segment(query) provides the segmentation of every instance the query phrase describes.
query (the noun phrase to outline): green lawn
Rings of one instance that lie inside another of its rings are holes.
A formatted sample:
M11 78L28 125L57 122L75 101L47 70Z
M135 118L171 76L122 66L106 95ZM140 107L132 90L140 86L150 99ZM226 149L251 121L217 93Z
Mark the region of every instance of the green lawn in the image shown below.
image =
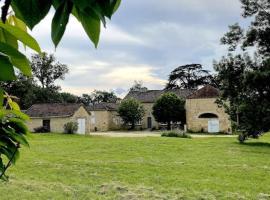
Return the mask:
M168 138L113 138L50 134L48 135L31 135L30 141L31 147L22 149L21 157L16 166L11 168L8 172L11 180L7 183L0 182L0 199L77 199L210 199L270 199L270 136L265 136L259 140L251 140L245 145L238 144L235 138L202 138L190 139Z

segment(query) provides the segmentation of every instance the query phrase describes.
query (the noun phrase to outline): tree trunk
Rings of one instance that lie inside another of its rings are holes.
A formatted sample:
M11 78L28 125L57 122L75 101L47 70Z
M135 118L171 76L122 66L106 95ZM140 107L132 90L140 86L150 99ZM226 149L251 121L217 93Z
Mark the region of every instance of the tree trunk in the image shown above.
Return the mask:
M169 122L171 121L167 122L167 130L171 130L171 122Z
M131 126L131 130L135 129L135 123L132 123Z

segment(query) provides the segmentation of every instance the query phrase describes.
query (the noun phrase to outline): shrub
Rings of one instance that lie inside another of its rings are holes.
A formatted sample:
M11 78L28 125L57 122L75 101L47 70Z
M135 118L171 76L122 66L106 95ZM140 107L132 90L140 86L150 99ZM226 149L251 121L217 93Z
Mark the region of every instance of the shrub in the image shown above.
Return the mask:
M66 134L73 134L77 132L78 128L78 123L76 122L69 122L64 125L64 130Z
M163 137L171 137L186 138L190 138L192 137L188 134L184 132L179 132L171 131L167 131L169 132L164 132L160 135Z
M45 127L41 126L41 127L34 128L34 132L37 133L47 133L51 131Z

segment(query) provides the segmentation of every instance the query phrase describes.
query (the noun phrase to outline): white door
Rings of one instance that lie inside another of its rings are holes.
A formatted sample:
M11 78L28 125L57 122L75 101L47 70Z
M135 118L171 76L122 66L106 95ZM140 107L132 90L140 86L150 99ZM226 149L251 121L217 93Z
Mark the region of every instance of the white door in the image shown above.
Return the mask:
M86 122L84 118L79 118L78 120L77 118L78 125L78 129L77 133L80 134L85 134L85 124Z
M208 132L211 133L218 133L220 131L219 126L219 120L217 119L210 119L208 122Z

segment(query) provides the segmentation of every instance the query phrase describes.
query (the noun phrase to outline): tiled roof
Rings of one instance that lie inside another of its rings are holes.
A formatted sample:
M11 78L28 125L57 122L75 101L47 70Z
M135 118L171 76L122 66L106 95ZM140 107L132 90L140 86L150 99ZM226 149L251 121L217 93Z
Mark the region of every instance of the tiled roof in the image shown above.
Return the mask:
M31 117L35 118L53 117L67 117L71 116L82 106L84 105L80 104L59 103L48 103L44 104L35 104L30 107L25 113Z
M169 92L171 92L175 94L179 97L186 99L186 97L193 93L194 91L195 90L183 89L173 89L171 90L149 90L141 92L142 91L132 91L127 94L125 98L125 99L130 98L134 98L138 100L143 103L152 103L156 101L162 94Z
M119 104L115 103L108 103L102 102L104 103L100 103L89 106L87 108L88 111L116 111L118 108Z
M210 98L215 98L219 97L220 93L218 89L210 85L207 85L202 88L196 91L192 94L187 97L189 99L193 99Z

